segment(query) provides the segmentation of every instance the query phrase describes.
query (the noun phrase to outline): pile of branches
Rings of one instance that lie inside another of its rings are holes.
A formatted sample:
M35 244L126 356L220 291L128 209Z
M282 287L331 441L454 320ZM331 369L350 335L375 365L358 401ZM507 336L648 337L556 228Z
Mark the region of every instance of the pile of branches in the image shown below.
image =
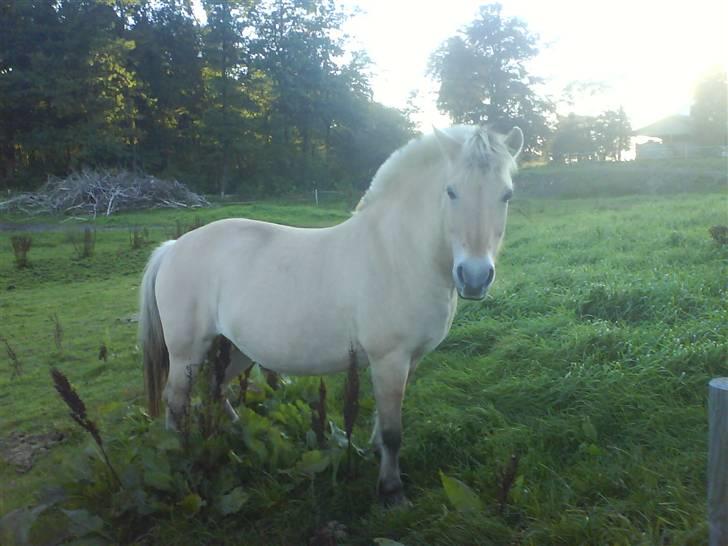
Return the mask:
M0 211L19 212L30 214L63 214L70 215L81 214L109 216L115 212L153 208L189 208L209 206L209 202L204 197L189 190L186 186L175 180L162 180L150 175L126 171L104 170L84 170L70 175L63 179L53 176L36 192L22 193L4 202L0 202Z

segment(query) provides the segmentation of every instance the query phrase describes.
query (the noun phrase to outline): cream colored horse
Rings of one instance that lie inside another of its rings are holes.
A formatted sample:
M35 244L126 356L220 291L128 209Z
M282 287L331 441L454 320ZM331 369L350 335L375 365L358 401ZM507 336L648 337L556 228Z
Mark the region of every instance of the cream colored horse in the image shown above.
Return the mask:
M511 174L524 140L517 126L505 137L479 127L457 126L413 141L393 154L381 167L352 217L337 226L320 229L303 229L243 219L221 219L156 248L147 265L141 287L140 340L144 350L145 381L152 415L158 414L163 383L168 427L183 410L190 384L213 339L221 333L235 346L227 381L257 361L270 370L288 374L315 375L343 371L349 364L349 348L354 347L360 364L370 364L377 411L373 439L381 454L378 492L385 502L394 503L404 500L398 462L401 439L401 407L408 378L424 355L433 350L447 335L456 310L457 298L482 299L495 276L494 262L505 228L508 201L512 194Z

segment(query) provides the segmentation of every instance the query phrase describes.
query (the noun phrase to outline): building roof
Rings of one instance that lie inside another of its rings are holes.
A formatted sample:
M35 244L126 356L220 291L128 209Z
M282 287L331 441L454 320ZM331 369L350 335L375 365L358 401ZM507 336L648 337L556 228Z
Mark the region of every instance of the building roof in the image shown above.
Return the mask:
M685 136L689 136L693 134L693 125L690 116L677 114L667 117L634 131L633 135L647 136L661 138L666 137Z

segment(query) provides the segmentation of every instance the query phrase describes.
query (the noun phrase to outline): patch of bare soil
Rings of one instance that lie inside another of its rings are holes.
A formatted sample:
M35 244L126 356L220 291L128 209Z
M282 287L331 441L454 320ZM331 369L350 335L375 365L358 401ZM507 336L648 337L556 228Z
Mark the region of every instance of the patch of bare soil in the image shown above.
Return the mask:
M0 438L0 456L6 463L15 467L18 473L24 473L30 470L33 466L36 456L46 452L51 448L65 439L64 434L58 431L52 431L47 433L37 434L30 434L19 432L14 432L4 438Z

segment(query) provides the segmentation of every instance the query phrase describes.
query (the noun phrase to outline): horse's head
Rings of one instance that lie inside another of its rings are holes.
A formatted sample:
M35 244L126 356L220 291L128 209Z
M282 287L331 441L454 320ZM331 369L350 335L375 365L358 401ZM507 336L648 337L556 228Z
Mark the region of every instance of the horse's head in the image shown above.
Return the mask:
M513 195L511 174L515 168L515 159L523 147L523 134L520 128L514 127L507 136L498 135L483 128L471 128L464 140L461 131L435 131L436 138L446 159L446 174L442 200L445 233L451 247L453 260L452 274L455 285L460 296L467 299L482 299L495 277L495 259L504 234L509 199Z

